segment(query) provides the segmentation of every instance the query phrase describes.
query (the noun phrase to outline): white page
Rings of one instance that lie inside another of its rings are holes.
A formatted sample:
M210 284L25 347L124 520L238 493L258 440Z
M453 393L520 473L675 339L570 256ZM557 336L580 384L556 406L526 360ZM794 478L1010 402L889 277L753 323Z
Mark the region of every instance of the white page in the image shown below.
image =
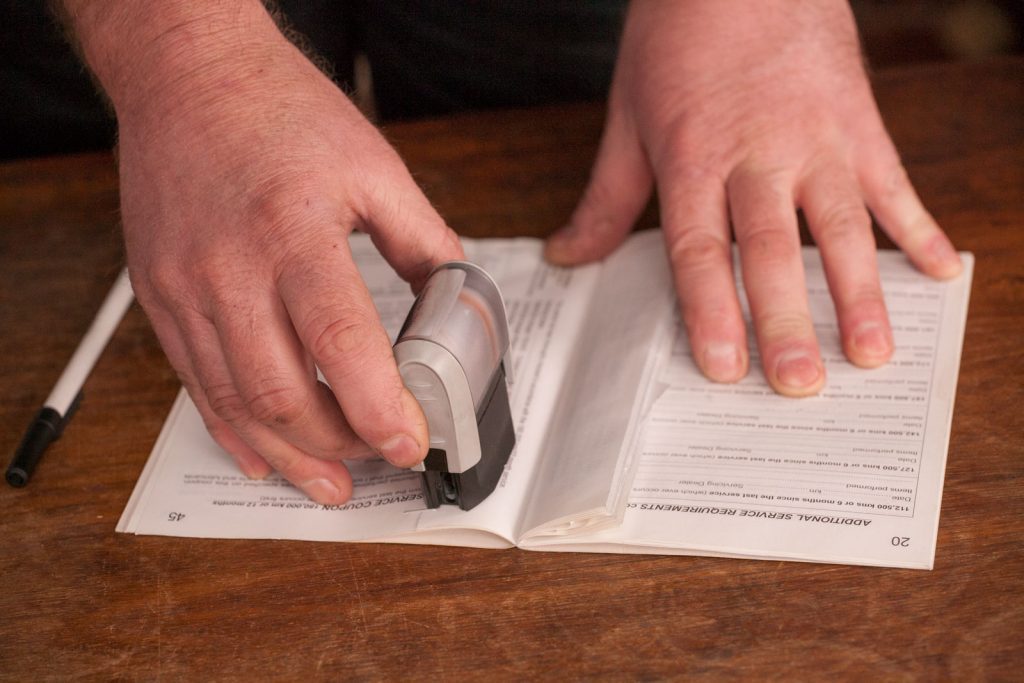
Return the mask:
M469 513L450 507L424 512L417 473L397 469L381 461L348 463L355 481L354 498L343 506L322 506L311 501L276 474L260 482L247 479L206 432L199 415L183 391L178 398L119 523L118 531L146 534L230 538L285 538L309 540L365 540L391 538L411 542L444 542L487 547L508 547L552 409L552 405L598 274L598 266L569 270L553 268L543 263L539 239L465 241L467 257L482 264L499 282L509 313L515 381L510 388L510 398L517 429L517 445L495 493ZM398 279L364 235L353 236L351 247L392 340L413 300L407 286ZM407 536L418 531L424 532L420 539Z
M416 532L422 542L444 542L444 537L427 531L462 528L479 524L513 542L520 518L554 411L555 405L583 326L586 312L600 273L599 264L575 269L555 268L545 263L542 256L543 241L530 238L509 239L464 240L467 258L481 265L499 284L508 311L512 352L513 380L510 386L510 404L516 427L516 445L496 490L469 513L451 505L417 514ZM383 540L413 540L404 538Z
M772 393L753 354L750 375L735 385L712 385L697 372L681 329L663 380L670 385L653 410L624 523L618 528L551 545L548 549L723 555L924 568L932 567L949 433L973 263L971 254L963 254L966 272L951 282L937 282L915 271L900 253L880 252L879 263L897 349L890 364L870 371L853 367L842 355L833 308L816 250L803 250L812 312L828 373L828 384L818 397L791 400Z
M573 367L564 382L553 424L546 443L519 541L524 548L535 535L562 535L618 524L624 514L638 437L656 387L654 376L668 356L674 300L672 280L661 231L644 231L634 235L606 260L587 317L587 322L573 352Z

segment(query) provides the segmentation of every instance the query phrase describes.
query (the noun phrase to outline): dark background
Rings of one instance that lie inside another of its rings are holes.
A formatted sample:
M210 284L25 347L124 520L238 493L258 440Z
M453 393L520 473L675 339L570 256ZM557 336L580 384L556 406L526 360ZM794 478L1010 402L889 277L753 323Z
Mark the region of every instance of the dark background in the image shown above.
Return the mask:
M392 40L377 41L376 45L402 45L389 54L370 48L359 52L354 68L344 63L335 67L337 78L371 117L385 121L433 116L471 108L492 108L602 99L613 56L621 0L549 0L544 6L549 22L526 27L517 38L533 59L534 68L505 73L500 80L510 83L516 98L480 90L480 76L471 92L435 97L428 87L415 91L425 80L421 72L401 80L411 66L388 58L403 57L419 68L432 68L442 82L458 83L462 77L471 79L478 61L454 52L446 59L407 59L413 42L399 35L403 19L410 23L434 13L449 13L458 3L397 0L370 4L378 26L386 27ZM113 144L115 125L93 84L68 47L61 30L46 12L44 0L0 0L0 160L108 148ZM982 60L993 55L1024 52L1024 3L1019 0L852 0L868 61L873 69L921 62ZM358 12L361 2L329 2L320 7L298 0L282 0L278 2L303 30L310 47L331 61L343 62L354 44L348 35L342 48L327 42L338 34L323 27L344 25L346 12ZM551 25L565 26L569 16L574 18L567 28L582 49L575 50L593 57L587 65L565 60L543 47L551 42L544 32ZM488 31L503 33L510 29L500 12L516 14L523 3L508 0L486 4L491 20L476 23L461 36L477 36L486 49ZM484 64L491 82L501 65ZM438 46L419 44L425 51ZM523 57L520 49L511 58ZM302 20L316 15L316 22Z

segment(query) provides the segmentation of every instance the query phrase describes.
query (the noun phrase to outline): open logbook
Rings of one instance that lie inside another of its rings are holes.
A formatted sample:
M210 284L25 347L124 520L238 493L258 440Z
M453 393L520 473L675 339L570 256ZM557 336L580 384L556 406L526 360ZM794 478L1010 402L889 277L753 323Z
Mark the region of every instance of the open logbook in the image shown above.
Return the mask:
M934 556L942 486L973 260L964 253L965 272L954 281L936 282L916 272L900 252L879 252L879 265L897 347L891 363L874 370L855 369L842 355L833 308L816 248L802 250L810 301L829 381L818 397L788 400L770 391L753 350L749 376L734 385L711 384L697 372L676 314L672 282L659 231L639 232L603 263L570 270L550 267L543 260L540 239L464 240L467 258L487 268L501 286L510 320L515 381L509 388L518 441L494 494L469 512L448 506L426 511L417 474L378 461L348 463L356 485L352 500L341 506L319 506L276 475L260 481L247 479L207 433L194 406L183 390L177 399L116 529L128 533L221 538L281 538L326 541L375 541L544 550L709 555L931 568ZM394 339L413 297L363 234L349 241L383 321Z

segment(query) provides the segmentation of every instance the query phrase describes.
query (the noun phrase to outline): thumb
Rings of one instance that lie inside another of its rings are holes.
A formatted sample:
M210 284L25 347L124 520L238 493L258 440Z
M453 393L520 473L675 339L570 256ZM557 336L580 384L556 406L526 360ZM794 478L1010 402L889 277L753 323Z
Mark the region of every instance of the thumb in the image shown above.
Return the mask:
M588 185L568 224L557 231L548 240L545 251L546 260L558 265L571 265L598 260L606 256L622 243L645 206L653 186L653 176L633 122L617 107L611 107Z
M363 222L375 246L401 277L418 289L424 282L434 267L446 261L463 260L465 256L457 234L447 225L416 183L396 152L391 150L391 158L381 170L379 178L364 195Z

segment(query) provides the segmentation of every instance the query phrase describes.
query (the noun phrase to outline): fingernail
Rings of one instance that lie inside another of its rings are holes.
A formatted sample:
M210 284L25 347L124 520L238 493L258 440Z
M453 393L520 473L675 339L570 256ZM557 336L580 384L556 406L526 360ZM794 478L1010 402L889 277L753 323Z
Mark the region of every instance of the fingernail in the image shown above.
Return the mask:
M317 502L325 505L342 503L343 502L340 490L334 483L325 478L317 478L306 482L301 485L302 490L312 499Z
M891 353L893 345L891 337L887 326L872 321L862 323L855 328L852 338L852 344L856 352L873 358L886 357Z
M776 376L780 384L792 389L799 390L810 388L819 381L822 371L817 360L808 352L801 350L784 352L778 359L776 367Z
M731 343L713 342L706 345L703 356L703 364L705 373L713 380L725 382L737 380L742 367L742 359L738 347Z
M379 449L381 456L390 463L399 467L409 467L416 464L422 460L420 448L417 442L407 434L399 434L384 442Z

